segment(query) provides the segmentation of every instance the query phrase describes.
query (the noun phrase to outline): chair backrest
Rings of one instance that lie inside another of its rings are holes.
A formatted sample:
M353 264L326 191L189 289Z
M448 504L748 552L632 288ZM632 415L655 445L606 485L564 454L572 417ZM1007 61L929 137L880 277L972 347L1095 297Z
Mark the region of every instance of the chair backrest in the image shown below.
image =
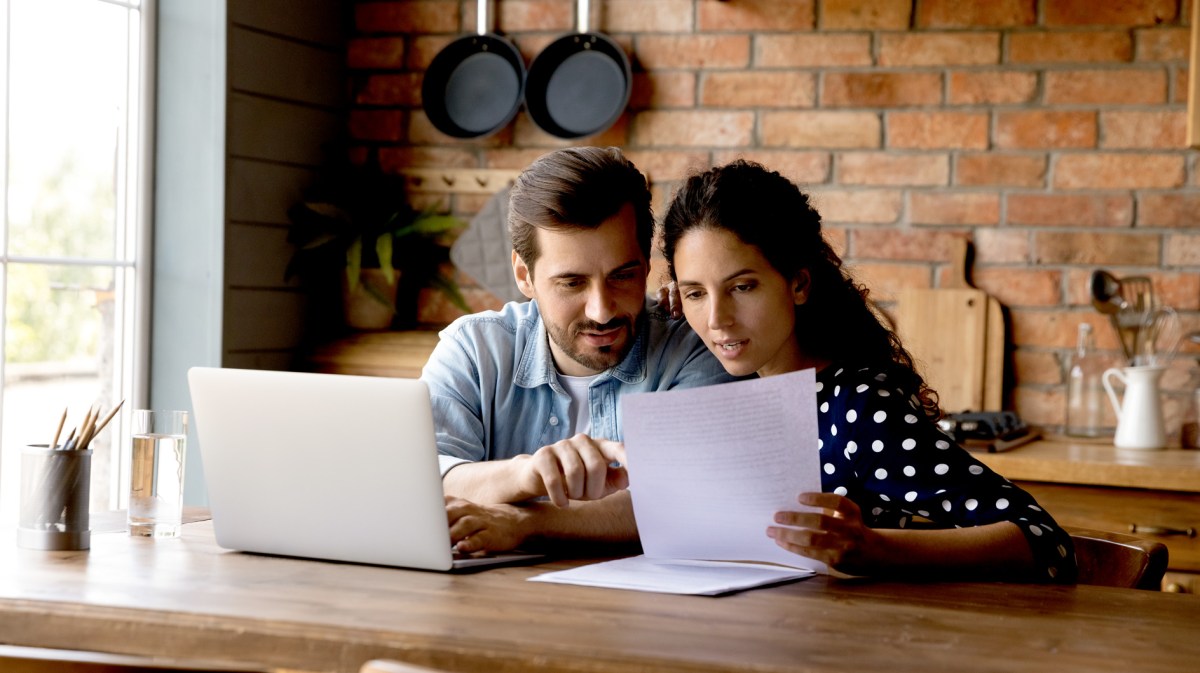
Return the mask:
M1081 584L1153 590L1159 590L1168 562L1168 549L1164 544L1126 534L1080 528L1064 527L1071 536L1075 549L1079 572L1077 582Z
M381 659L376 659L364 663L360 669L359 673L445 673L444 669L435 669L393 660Z
M0 670L4 673L270 673L270 669L253 666L245 666L177 659L150 658L97 652L0 645Z

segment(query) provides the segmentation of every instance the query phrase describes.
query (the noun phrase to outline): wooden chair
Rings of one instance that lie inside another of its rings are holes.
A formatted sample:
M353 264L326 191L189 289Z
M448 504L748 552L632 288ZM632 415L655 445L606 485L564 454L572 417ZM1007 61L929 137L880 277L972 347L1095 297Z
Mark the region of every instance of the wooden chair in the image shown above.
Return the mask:
M1126 534L1072 527L1063 527L1071 535L1075 550L1079 570L1077 583L1082 584L1152 590L1160 590L1162 581L1168 562L1168 549L1164 544Z
M393 660L377 659L364 663L360 669L359 673L447 673L442 669L435 669Z
M0 645L0 670L4 673L272 673L267 668L194 661L172 660L94 652Z

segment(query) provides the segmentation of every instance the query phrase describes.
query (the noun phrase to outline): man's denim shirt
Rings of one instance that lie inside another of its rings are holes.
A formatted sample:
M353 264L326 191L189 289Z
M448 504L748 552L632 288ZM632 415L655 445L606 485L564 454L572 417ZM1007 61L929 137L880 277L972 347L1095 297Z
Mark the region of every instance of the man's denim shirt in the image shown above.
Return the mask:
M440 340L420 376L430 389L442 473L463 462L503 459L529 453L570 436L570 398L559 383L548 342L547 332L535 301L507 303L502 309L461 317L440 333ZM597 376L590 385L591 437L623 440L619 401L621 394L694 387L733 380L684 320L664 318L649 305L637 323L635 344L621 363Z

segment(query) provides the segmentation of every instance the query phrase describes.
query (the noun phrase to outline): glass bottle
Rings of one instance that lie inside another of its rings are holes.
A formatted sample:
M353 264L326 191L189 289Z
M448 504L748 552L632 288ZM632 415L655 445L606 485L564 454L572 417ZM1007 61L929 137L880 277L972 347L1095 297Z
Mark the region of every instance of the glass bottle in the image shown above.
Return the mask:
M1077 346L1069 358L1065 434L1077 437L1100 437L1111 433L1111 428L1104 428L1104 406L1107 402L1101 380L1107 362L1095 352L1093 329L1089 323L1081 323L1078 327Z

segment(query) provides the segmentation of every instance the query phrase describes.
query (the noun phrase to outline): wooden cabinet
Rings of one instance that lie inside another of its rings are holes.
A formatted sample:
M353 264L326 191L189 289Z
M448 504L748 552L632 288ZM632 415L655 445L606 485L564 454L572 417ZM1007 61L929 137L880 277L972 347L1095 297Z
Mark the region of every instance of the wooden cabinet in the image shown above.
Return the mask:
M1039 441L999 454L976 454L978 458L1031 493L1063 525L1129 533L1166 544L1169 551L1169 572L1163 583L1164 589L1189 593L1200 593L1200 471L1200 451L1177 449L1158 451L1119 451L1107 444L1049 439Z

